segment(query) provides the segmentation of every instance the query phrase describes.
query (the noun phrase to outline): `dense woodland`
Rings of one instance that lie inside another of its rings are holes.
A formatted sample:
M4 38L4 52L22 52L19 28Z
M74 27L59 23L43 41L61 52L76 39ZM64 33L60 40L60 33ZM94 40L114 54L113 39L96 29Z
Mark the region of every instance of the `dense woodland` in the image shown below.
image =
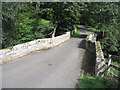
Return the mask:
M5 3L2 3L2 30L3 28L2 35L2 44L3 48L5 48L13 46L18 44L27 42L35 39L42 38L47 38L60 35L66 32L66 31L70 31L74 29L74 26L80 25L91 26L93 29L98 35L98 39L101 41L102 47L106 55L109 53L113 54L120 55L120 3L104 2L95 2L97 3L89 2L81 2L83 3L75 2L45 2L47 3L41 2L9 2Z

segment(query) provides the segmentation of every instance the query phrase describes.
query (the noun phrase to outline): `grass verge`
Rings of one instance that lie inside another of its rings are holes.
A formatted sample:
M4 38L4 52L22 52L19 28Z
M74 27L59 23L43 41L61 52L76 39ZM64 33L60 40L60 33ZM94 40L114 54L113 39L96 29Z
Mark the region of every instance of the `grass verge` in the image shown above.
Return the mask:
M72 37L76 37L76 36L80 35L80 29L79 31L77 27L74 28L77 30L76 32L72 34Z
M86 27L91 30L95 32L100 32L100 30L95 28L91 26L84 25L84 27Z
M1 49L0 50L12 49L13 49L13 46L12 46L10 47L9 47Z
M115 75L119 76L119 71L115 69L112 67L110 67L110 71L114 73ZM119 65L120 67L120 62L115 60L112 60L111 64L118 66L120 69ZM108 65L108 60L109 59L105 58L105 61Z
M117 88L118 84L118 83L113 77L112 79L110 75L107 75L103 77L95 77L83 75L79 78L78 88Z
M81 75L78 81L78 88L117 88L118 86L118 81L115 77L114 79L113 76L111 74L107 73L107 70L105 73L104 77L95 77L91 74L93 73L89 71L93 68L90 66L93 66L93 64L89 62L92 62L90 58L89 56L88 58L88 54L86 57L86 54L85 54L82 65L81 72L83 75ZM107 64L105 68L106 68L106 71L107 69ZM89 61L88 59L89 57Z

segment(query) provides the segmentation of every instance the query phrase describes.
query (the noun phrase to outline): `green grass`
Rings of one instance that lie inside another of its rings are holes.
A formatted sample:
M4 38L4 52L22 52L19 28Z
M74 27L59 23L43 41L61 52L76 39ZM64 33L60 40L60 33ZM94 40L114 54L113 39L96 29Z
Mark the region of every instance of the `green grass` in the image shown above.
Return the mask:
M102 79L100 78L95 78L91 76L88 77L84 75L82 75L79 80L78 88L105 88L106 86L104 84Z
M118 61L113 60L112 59L111 64L115 65L120 66L120 62ZM106 58L105 57L105 62L108 63L108 59Z
M86 27L91 30L95 32L99 32L101 31L91 26L84 25L84 27Z
M120 62L116 60L112 60L111 64L112 63L114 65L120 66Z
M49 20L41 19L39 21L40 24L49 24L51 22Z
M0 50L12 49L13 49L13 46L12 46L10 47L9 47L1 49Z
M117 87L117 83L119 82L117 82L113 79L110 79L110 76L100 77L98 77L94 78L96 77L82 75L79 80L78 87L79 88L116 88Z
M110 71L114 73L115 75L119 75L119 71L111 67L110 66ZM117 66L120 66L120 63L118 61L112 60L111 63L112 64ZM106 58L105 57L105 62L108 63L108 59ZM106 64L106 66L107 66L107 65ZM120 67L119 67L119 68L120 68Z
M119 71L113 68L110 68L110 71L114 73L115 75L119 75Z
M75 37L79 35L80 35L80 30L77 29L77 27L75 27L77 31L71 35L73 36L71 37Z
M105 72L105 76L103 77L98 77L88 76L84 75L80 76L78 84L78 88L117 88L118 86L118 80L117 79L112 77L111 74ZM118 73L117 71L112 69L115 74L119 74ZM84 63L86 63L86 56L84 57L85 61ZM107 58L106 57L105 61L108 62Z

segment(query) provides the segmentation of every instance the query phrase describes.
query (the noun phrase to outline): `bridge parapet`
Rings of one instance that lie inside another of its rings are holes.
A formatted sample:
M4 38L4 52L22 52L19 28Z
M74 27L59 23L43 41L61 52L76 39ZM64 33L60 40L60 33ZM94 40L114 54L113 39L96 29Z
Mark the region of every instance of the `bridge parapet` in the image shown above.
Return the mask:
M15 59L26 55L32 52L39 50L51 48L56 46L64 42L69 39L70 39L70 32L65 32L67 33L53 38L51 38L39 39L28 42L21 44L16 45L7 49L1 49L0 52L0 64L1 64L15 60Z
M96 39L97 35L95 34L89 34L86 39L86 49L92 52L95 52L93 56L96 56L94 57L95 59L95 76L103 76L104 75L105 67L105 63L104 54L102 50L101 45L99 41L96 41Z

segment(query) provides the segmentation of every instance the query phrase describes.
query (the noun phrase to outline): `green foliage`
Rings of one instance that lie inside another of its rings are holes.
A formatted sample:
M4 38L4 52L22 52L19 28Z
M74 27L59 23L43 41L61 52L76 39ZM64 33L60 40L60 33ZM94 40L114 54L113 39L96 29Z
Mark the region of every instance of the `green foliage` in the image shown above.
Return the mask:
M41 38L51 37L51 33L52 35L51 31L52 32L54 28L53 24L49 21L44 19L40 19L38 22L37 32L35 32L35 34L36 38L35 36L36 39Z
M102 46L102 47L106 55L109 53L114 53L118 55L120 55L120 28L120 22L119 24L120 18L120 13L119 15L120 8L120 4L118 3L104 2L97 3L89 2L81 2L83 3L75 2L53 2L55 3L50 2L44 3L46 2L28 2L24 3L20 2L4 2L2 5L2 25L3 31L2 40L3 48L26 42L32 40L40 38L52 37L51 36L55 27L57 26L55 36L62 34L63 34L67 31L70 31L74 29L74 25L83 24L83 25L92 26L88 28L96 32L104 33L101 36L103 37L100 39Z
M84 9L82 12L81 10L82 16L80 17L81 23L82 24L86 26L86 24L89 29L90 29L96 32L100 32L98 36L100 35L101 36L99 40L101 41L103 51L104 51L106 57L109 54L107 53L113 54L120 55L120 28L119 29L120 23L119 24L120 18L120 13L119 15L120 7L120 3L115 3L107 2L95 3L91 2L89 3L84 3L83 5ZM88 26L92 26L90 27L88 27Z
M32 40L33 35L32 31L34 27L33 23L35 23L35 18L30 19L30 17L33 15L29 12L26 13L25 11L24 13L20 14L19 20L20 18L20 20L18 28L19 34L17 38L18 38L19 42L17 43L22 43Z
M39 22L39 24L49 24L50 22L50 21L43 19L42 18Z
M100 30L95 28L91 26L83 25L86 27L91 30L95 32L100 32Z
M20 35L19 39L20 43L26 42L34 39L37 39L49 37L51 36L49 35L48 34L53 31L51 30L54 28L52 24L51 22L50 24L50 21L44 19L40 19L38 20L38 24L36 30L34 30L36 25L34 24L36 20L35 18L30 19L30 18L27 17L29 16L25 17L27 16L22 16L24 17L23 20L20 21L22 21L19 26L19 33L20 31L19 37Z
M104 27L100 30L103 30L104 34L102 37L102 39L100 39L101 45L102 43L102 48L105 53L105 56L108 56L108 54L114 54L119 55L120 51L119 52L120 45L119 44L119 40L118 40L120 36L120 32L119 34L118 30L115 30L117 29L112 26L108 26L110 27Z
M117 60L113 60L113 58L111 64L115 65L120 66L120 62ZM108 58L105 58L105 62L108 63Z
M82 21L81 23L83 24L92 26L96 28L100 28L104 25L102 24L108 24L106 25L111 24L111 22L115 22L118 21L119 13L117 10L119 9L119 7L118 3L113 3L113 4L112 6L110 2L106 2L102 3L104 2L98 3L88 2L90 3L86 3L82 6L84 6L84 10L82 12L81 10L82 16L80 18L81 22Z
M3 48L10 47L10 46L14 46L14 45L26 42L36 39L41 38L51 37L51 34L48 33L52 32L53 26L52 22L48 21L50 20L41 19L41 16L38 14L42 14L43 10L42 8L40 11L40 5L44 5L44 3L19 3L15 2L17 3L3 3L3 11L2 13L3 17L2 22L3 20L3 33L2 40Z
M74 27L76 30L77 31L72 34L72 37L76 37L76 36L80 35L80 31L81 30L77 29L77 27Z
M119 71L113 68L110 68L110 71L114 73L114 74L118 76L119 75Z
M3 13L2 11L3 19L3 40L2 38L3 44L3 48L6 47L12 46L17 44L26 42L32 40L40 38L52 37L51 36L53 32L53 27L54 29L57 24L56 35L56 36L61 34L65 33L65 32L73 29L73 25L80 23L79 18L81 14L79 13L80 9L80 4L78 3L70 3L64 2L46 3L40 2L42 3L37 2L25 3L14 2L16 3L10 2L5 2L7 3L3 3Z
M118 82L113 78L112 80L111 76L108 75L103 77L95 77L82 75L79 80L78 88L116 88L118 84L117 85Z
M73 30L73 25L78 24L79 22L79 18L81 14L79 13L80 9L80 7L79 3L77 3L73 2L75 3L70 2L72 3L66 2L57 2L53 3L46 3L46 4L45 8L49 8L50 9L44 12L46 12L46 16L45 18L50 20L50 22L51 20L56 27L57 24L56 36L64 33L67 31Z
M115 75L119 76L119 71L115 69L112 67L110 67L110 71L114 73ZM120 62L116 60L113 60L113 58L111 64L119 67L120 65ZM108 63L108 59L106 58L105 57L105 62ZM119 69L120 69L120 68L119 68Z
M9 49L13 49L13 47L8 47L1 50Z

